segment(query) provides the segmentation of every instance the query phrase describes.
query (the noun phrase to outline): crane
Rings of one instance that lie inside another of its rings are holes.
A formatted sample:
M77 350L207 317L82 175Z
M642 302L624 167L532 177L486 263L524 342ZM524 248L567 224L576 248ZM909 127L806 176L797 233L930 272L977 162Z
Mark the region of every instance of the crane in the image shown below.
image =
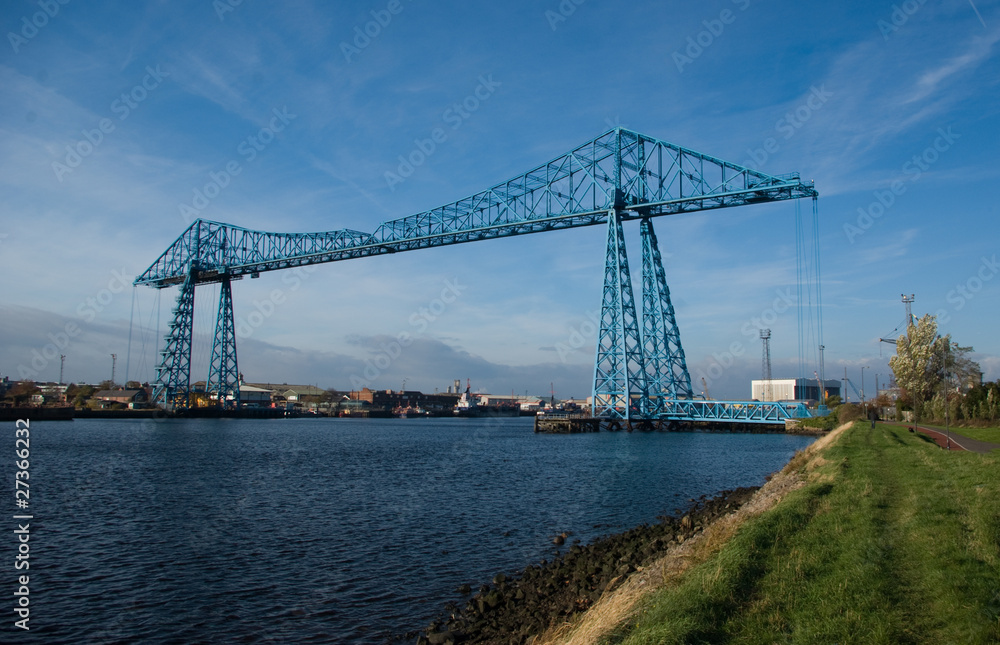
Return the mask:
M909 325L914 324L914 319L911 306L915 299L914 293L909 296L901 294L902 301L905 307L906 315L903 323L890 332L890 337L894 334L898 334L901 327L905 330L908 329ZM880 355L881 357L881 343L897 345L897 338L879 338Z

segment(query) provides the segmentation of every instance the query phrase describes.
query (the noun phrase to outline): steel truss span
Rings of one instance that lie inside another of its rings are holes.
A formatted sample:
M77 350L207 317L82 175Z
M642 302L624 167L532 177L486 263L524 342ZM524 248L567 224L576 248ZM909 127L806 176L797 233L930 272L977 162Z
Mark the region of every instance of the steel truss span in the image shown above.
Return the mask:
M691 397L691 387L658 248L650 221L653 217L819 196L811 184L804 184L797 173L772 176L618 127L542 165L471 196L433 209L383 223L370 233L349 229L312 233L282 233L258 231L200 219L191 224L134 283L158 288L183 285L157 373L156 401L168 407L185 406L190 394L190 314L196 285L223 282L226 295L230 281L268 271L441 246L585 226L605 225L609 227L601 326L595 372L595 415L616 418L657 418L668 413L669 403ZM238 387L232 382L235 369L235 336L226 328L232 316L232 298L222 297L209 383L238 403ZM643 251L642 316L636 311L621 229L623 221L642 220Z

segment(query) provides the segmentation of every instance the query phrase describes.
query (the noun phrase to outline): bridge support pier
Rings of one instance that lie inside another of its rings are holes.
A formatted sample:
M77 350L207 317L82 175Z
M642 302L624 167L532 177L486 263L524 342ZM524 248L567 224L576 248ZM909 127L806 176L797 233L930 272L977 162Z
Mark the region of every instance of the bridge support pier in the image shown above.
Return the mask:
M664 399L692 398L691 382L671 300L661 256L652 223L648 217L642 219L640 226L642 245L643 342L648 398L645 407L651 417L659 416L664 410Z
M156 378L153 396L153 403L161 405L169 412L179 408L187 408L190 403L190 371L196 277L196 268L192 265L189 269L177 300L173 319L165 339L165 348L160 352L161 360L156 369Z
M640 407L648 400L641 338L635 305L620 212L615 208L608 212L608 232L604 284L595 369L594 399L592 409L592 416L626 420L646 414Z
M656 420L665 412L664 401L692 398L691 382L654 229L649 218L643 218L640 225L642 244L642 310L641 329L634 302L632 284L626 253L620 213L615 210L609 212L609 222L604 284L595 369L593 416L616 421L626 421L625 426L631 427L631 420Z
M206 394L210 396L214 393L217 397L219 407L223 409L238 409L240 405L240 382L237 357L230 275L226 274L221 281L219 308L209 372L206 381Z

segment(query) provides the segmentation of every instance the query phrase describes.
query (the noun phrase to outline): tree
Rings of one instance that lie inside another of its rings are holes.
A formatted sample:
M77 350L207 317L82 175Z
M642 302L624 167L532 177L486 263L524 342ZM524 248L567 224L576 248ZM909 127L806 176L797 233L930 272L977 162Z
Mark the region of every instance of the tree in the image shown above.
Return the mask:
M914 325L909 325L905 334L899 336L896 345L896 356L891 357L889 362L902 393L911 400L916 421L920 419L924 410L924 404L937 395L946 379L951 383L951 375L958 376L960 388L967 388L978 382L980 375L979 365L967 357L973 347L961 347L952 342L950 335L938 336L935 316L927 314Z
M19 406L29 401L32 395L40 392L34 381L21 381L16 385L9 389L5 397L12 400L14 406Z
M72 399L74 406L78 408L84 407L87 401L91 398L95 391L94 387L88 384L84 384L79 386L71 386L75 388L71 394L68 388L67 393L67 400Z
M914 415L919 421L923 402L931 398L936 390L942 376L940 367L936 365L938 356L943 358L944 349L949 341L943 341L937 335L936 318L928 314L921 318L916 325L908 325L906 333L899 336L896 343L896 355L890 358L889 363L899 387L912 399Z

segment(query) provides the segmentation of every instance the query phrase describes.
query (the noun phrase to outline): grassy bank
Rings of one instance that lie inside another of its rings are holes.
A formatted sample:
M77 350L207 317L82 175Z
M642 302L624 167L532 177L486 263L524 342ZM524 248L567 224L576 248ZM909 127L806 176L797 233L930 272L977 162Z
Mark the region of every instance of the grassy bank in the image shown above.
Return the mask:
M777 507L744 523L718 553L686 573L678 583L649 595L638 614L603 642L610 643L1000 643L1000 454L949 453L899 427L881 426L873 431L859 422L809 461L792 465L806 474L807 485L789 493Z

